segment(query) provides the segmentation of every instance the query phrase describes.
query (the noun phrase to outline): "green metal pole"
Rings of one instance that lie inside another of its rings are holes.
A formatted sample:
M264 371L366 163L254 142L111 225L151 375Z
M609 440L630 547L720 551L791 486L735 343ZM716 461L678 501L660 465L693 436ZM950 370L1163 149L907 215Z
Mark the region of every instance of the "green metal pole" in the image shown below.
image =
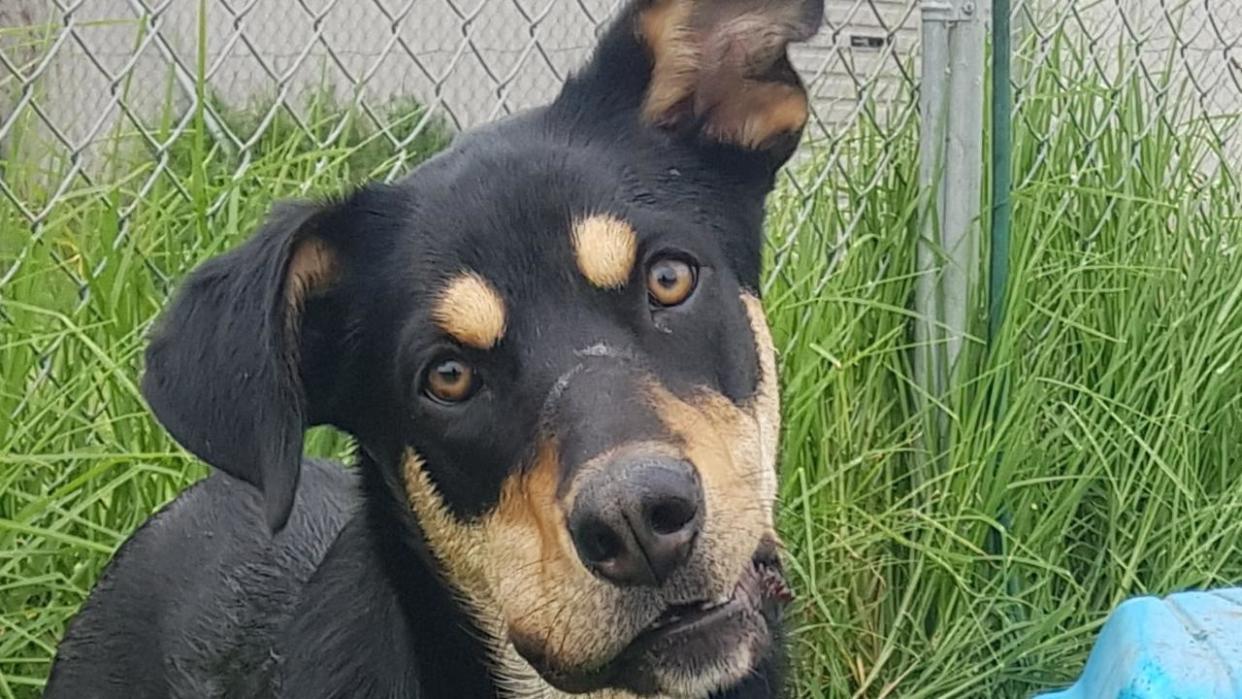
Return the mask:
M1010 0L993 0L992 24L993 53L991 117L992 129L991 160L992 179L991 198L991 224L989 278L989 314L988 319L989 343L994 342L1003 320L1008 279L1011 221L1011 204L1010 199L1012 156L1012 125Z
M992 0L992 81L991 124L992 128L991 161L992 174L988 314L988 349L994 350L1004 316L1008 283L1011 223L1012 116L1010 0ZM992 539L992 552L999 556L1005 556L1005 544L1002 532L1007 532L1012 524L1012 512L1003 504L997 517L1002 531L997 531ZM1007 592L1016 598L1018 594L1018 580L1006 566L1005 581ZM1001 394L996 397L995 410L998 425L1003 410L1004 386L1002 381ZM1019 620L1026 617L1020 607L1014 611ZM998 466L1004 455L998 454L995 459Z

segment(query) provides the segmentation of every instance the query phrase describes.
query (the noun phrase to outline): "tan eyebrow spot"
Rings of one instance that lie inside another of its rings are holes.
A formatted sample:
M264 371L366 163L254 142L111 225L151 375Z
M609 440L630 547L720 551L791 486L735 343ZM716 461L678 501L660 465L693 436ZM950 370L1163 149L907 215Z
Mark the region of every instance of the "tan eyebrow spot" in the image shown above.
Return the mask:
M600 288L613 289L623 286L629 279L637 255L637 239L633 228L625 222L611 215L594 215L575 223L572 235L578 269L592 284Z
M481 349L488 349L496 345L503 337L506 326L506 307L498 292L483 278L472 272L465 272L453 279L442 291L432 311L432 318L441 329L463 344Z

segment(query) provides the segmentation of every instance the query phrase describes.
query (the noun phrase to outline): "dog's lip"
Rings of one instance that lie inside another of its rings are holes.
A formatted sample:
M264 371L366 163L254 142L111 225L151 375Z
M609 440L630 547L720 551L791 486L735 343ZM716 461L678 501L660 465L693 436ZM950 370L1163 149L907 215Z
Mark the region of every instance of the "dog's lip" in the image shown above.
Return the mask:
M644 634L663 633L675 633L691 631L700 626L708 625L721 617L729 615L734 609L742 604L735 593L714 601L703 601L695 603L671 605L641 632L639 638Z
M679 645L707 637L711 634L725 632L733 625L743 625L747 619L762 618L769 626L779 621L783 609L792 599L793 595L785 580L774 546L762 545L736 583L732 593L722 599L671 605L653 620L610 661L591 671L568 672L543 666L539 673L560 690L575 693L593 691L615 684L624 677L631 685L637 677L627 676L634 668L646 665L649 659L676 649Z
M756 612L771 620L777 619L785 605L792 600L792 593L784 578L778 560L774 558L756 557L742 574L729 595L713 600L704 600L687 604L675 604L668 607L636 636L623 653L629 655L682 638L708 633L748 612Z

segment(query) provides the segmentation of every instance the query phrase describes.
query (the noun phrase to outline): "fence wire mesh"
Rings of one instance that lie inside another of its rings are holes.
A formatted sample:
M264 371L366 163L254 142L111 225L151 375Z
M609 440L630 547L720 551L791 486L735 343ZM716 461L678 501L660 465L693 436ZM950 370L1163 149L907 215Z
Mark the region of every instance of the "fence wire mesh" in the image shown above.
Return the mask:
M424 129L440 122L459 130L551 99L566 74L583 61L618 2L614 0L420 0L401 3L384 1L212 0L200 10L199 3L138 0L14 0L0 10L0 138L9 167L37 167L39 188L19 192L9 177L0 191L30 224L39 225L69 191L114 175L104 170L117 150L140 153L154 165L135 186L139 195L158 179L178 180L184 173L169 171L169 154L196 122L199 106L208 136L246 168L247 156L276 121L288 118L321 146L328 146L356 119L375 131L399 162ZM915 0L872 0L868 2L831 2L824 33L796 56L816 94L815 137L830 138L861 117L868 100L908 103L914 84L912 63L917 47L917 10ZM327 101L336 109L337 123L311 123ZM425 107L415 119L409 113L414 104Z
M73 193L119 177L133 177L131 207L159 180L188 193L185 173L174 167L176 149L201 122L208 138L242 170L260 141L281 121L289 121L315 145L330 147L348 128L368 128L393 159L383 177L400 175L427 128L463 129L547 101L572 68L583 61L618 0L209 0L205 3L141 0L11 0L0 7L0 153L4 159L0 196L29 225L37 243L40 224ZM1210 119L1224 153L1239 153L1232 117L1242 111L1242 5L1224 0L1027 0L1015 9L1020 69L1015 78L1019 119L1036 81L1050 63L1073 60L1076 73L1095 72L1105 88L1134 78L1148 82L1153 100L1185 102L1180 117ZM824 32L794 55L814 94L814 119L807 139L820 142L820 171L789 179L801 190L822 186L831 175L865 180L867 173L840 171L832 151L860 124L895 134L916 120L919 0L829 0ZM12 278L25 255L8 252L0 279ZM125 154L129 172L117 172L117 153Z
M236 191L199 187L205 151L219 177L238 179L284 140L298 139L300 148L326 169L344 142L369 154L356 174L391 179L403 173L446 134L545 102L588 53L619 0L3 0L0 4L0 324L6 323L5 287L19 282L70 289L74 304L51 308L83 327L103 321L91 315L88 300L117 270L106 257L87 259L75 242L50 235L51 223L92 197L115 196L107 230L111 246L121 247L135 225L136 212L172 198L201 202L210 213L236 206ZM1014 7L1016 129L1028 136L1013 180L1018 190L1037 179L1068 178L1070 185L1113 166L1089 152L1077 154L1070 172L1056 156L1057 133L1072 129L1092 143L1121 137L1138 144L1155 129L1197 129L1212 146L1187 168L1242 174L1242 4L1234 0L1024 0ZM818 37L793 55L813 95L813 118L801 158L785 171L783 205L793 207L795 224L830 227L827 239L846 242L867 212L863 204L890 170L917 152L920 0L827 0L825 25ZM58 391L58 381L80 361L102 361L62 332L13 339L11 349L36 357L31 374L0 390L0 421L20 426L32 409L28 397L39 391ZM192 253L169 248L139 250L161 260L147 263L155 293L166 293L171 279L194 261ZM776 274L784 268L794 236L784 235L774 253ZM14 675L28 674L33 687L46 666L17 663ZM827 219L816 215L823 191L840 204ZM1061 94L1077 98L1086 110L1048 108ZM1146 108L1122 110L1116 99L1143 94ZM33 639L27 648L0 655L45 658ZM294 189L324 186L309 179L291 184ZM123 345L138 347L137 331ZM52 260L32 271L31 260ZM244 194L271 199L270 191Z

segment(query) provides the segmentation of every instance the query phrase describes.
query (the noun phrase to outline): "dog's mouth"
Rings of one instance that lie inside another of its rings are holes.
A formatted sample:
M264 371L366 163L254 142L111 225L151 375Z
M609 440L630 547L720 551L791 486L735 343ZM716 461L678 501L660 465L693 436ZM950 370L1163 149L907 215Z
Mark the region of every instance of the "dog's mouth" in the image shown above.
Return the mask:
M793 594L784 577L777 559L757 559L744 571L730 595L716 600L705 600L693 603L671 605L639 634L626 650L626 654L667 642L676 642L682 638L713 633L719 627L728 625L731 620L741 615L759 613L768 621L778 621L782 608L793 599Z
M670 605L652 621L607 665L589 673L551 672L542 673L548 681L563 691L586 692L608 687L621 688L640 695L698 696L731 686L750 674L763 657L770 653L784 607L794 598L776 554L762 546L740 577L729 595L723 598Z

